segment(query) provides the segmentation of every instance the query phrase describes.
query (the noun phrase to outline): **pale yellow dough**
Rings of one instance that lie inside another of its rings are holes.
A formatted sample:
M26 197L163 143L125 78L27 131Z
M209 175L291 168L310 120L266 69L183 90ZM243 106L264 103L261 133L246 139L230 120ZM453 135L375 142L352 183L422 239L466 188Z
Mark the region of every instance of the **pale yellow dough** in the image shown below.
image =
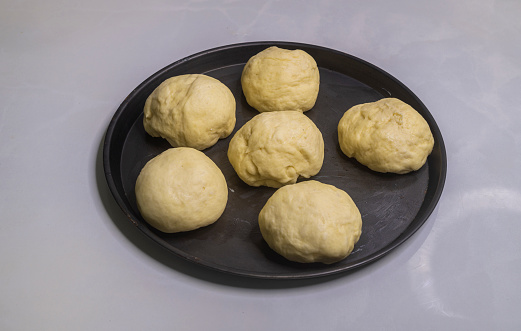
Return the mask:
M227 184L224 175L214 162L203 153L192 148L184 147L168 149L148 162L141 171L137 179L135 190L137 205L142 216L149 224L161 231L168 233L187 231L193 230L213 223L220 217L226 207L228 196Z
M277 188L287 184L295 183L299 176L307 178L318 173L322 166L324 157L324 141L321 133L314 123L305 115L298 111L263 112L254 117L238 130L229 143L228 155L229 161L241 179L250 186L267 186Z
M376 102L357 105L349 109L340 120L338 126L338 137L341 150L349 157L354 157L357 161L375 171L384 173L388 172L402 174L420 169L425 163L427 158L433 149L434 139L428 124L425 120L417 111L407 104L395 98L386 98Z
M314 105L318 96L320 79L317 65L314 59L307 52L300 50L287 50L273 46L262 51L248 60L243 70L241 80L243 92L249 105L261 112L295 110L303 112L311 109Z
M234 128L236 120L236 104L235 99L230 89L218 80L209 76L198 74L188 74L170 78L161 83L151 94L147 99L144 108L144 117L143 122L145 130L152 136L165 138L173 147L191 147L200 150L213 146L217 141L230 135Z
M272 249L289 260L302 263L319 262L330 264L346 258L351 252L361 236L362 226L362 219L359 210L349 195L344 191L330 185L311 180L291 185L285 186L277 190L269 199L261 211L258 219L261 232L264 239Z

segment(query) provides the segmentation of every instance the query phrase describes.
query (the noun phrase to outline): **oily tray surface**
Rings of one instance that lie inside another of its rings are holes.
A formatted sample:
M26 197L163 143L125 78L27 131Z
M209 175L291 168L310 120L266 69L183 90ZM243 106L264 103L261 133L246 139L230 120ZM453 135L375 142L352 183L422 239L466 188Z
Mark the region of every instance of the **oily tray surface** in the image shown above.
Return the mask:
M317 277L358 268L380 258L402 243L424 224L436 205L443 189L446 171L446 154L441 134L431 114L419 99L404 85L382 70L362 60L341 52L313 45L284 42L257 42L226 46L202 52L173 63L154 74L134 90L120 106L109 125L104 144L104 169L110 190L129 220L154 241L179 257L223 272L252 277L290 279ZM251 187L240 180L227 158L228 145L235 132L258 112L247 104L242 92L240 80L242 69L249 58L271 45L289 49L302 49L315 58L320 70L320 90L315 107L304 113L315 123L322 133L325 145L324 163L320 172L311 178L337 187L347 192L358 206L363 218L362 236L352 252L345 260L329 265L317 263L301 264L288 261L271 250L262 238L257 222L258 214L275 189L264 187ZM147 224L138 212L133 186L141 169L151 158L171 147L164 139L150 137L143 128L143 106L148 95L165 79L186 73L197 73L209 75L223 82L234 94L237 105L237 123L231 135L203 152L217 164L226 178L229 190L228 205L217 223L190 232L166 234L156 230ZM409 104L421 114L429 124L435 140L434 148L426 163L420 170L404 175L376 173L341 153L337 138L337 124L345 111L356 104L375 101L385 97L396 97Z

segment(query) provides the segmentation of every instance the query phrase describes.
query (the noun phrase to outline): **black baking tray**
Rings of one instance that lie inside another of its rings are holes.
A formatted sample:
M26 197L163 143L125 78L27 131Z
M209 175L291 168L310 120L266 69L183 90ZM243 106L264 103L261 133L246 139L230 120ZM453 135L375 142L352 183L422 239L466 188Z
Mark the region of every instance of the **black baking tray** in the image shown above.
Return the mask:
M103 162L107 183L115 199L130 221L154 242L173 253L172 258L181 258L209 268L236 275L272 279L299 279L329 275L361 267L382 257L404 242L424 224L434 209L442 193L447 169L446 153L441 133L432 115L418 97L403 84L385 71L363 60L339 51L319 46L292 42L267 41L235 44L207 50L177 61L153 74L128 95L111 120L104 140ZM242 92L240 79L243 68L248 59L269 46L304 50L316 60L320 73L320 89L316 105L306 114L322 132L325 144L325 158L321 171L311 178L343 189L351 196L361 212L363 221L362 234L351 255L339 262L328 265L319 263L303 264L288 261L271 250L262 238L258 225L258 214L275 189L264 187L250 187L240 180L227 159L228 144L234 133L258 112L248 105ZM167 234L155 230L144 221L137 209L134 192L135 179L146 162L171 146L164 139L150 137L144 130L142 122L144 102L149 95L162 81L173 76L194 73L204 74L214 77L229 87L237 101L237 121L233 134L204 151L222 170L229 186L229 199L225 211L216 223L190 232ZM337 138L337 124L346 110L357 104L375 101L385 97L396 97L414 107L428 122L435 139L434 148L425 165L417 171L404 175L376 173L341 153Z

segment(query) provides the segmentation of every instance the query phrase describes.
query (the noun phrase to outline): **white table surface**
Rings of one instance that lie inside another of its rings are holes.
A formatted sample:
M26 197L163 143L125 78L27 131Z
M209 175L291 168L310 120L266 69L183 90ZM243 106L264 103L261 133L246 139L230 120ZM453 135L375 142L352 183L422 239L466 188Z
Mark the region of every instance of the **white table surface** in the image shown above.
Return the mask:
M516 0L358 1L80 1L0 1L0 305L0 330L521 330L521 109L521 2ZM177 258L157 246L129 223L109 193L102 169L101 146L110 119L123 99L148 76L174 61L203 50L234 42L277 40L309 43L336 49L369 61L402 81L426 104L442 131L448 155L447 181L438 206L423 227L409 240L385 258L355 272L332 277L299 281L261 281L213 272Z

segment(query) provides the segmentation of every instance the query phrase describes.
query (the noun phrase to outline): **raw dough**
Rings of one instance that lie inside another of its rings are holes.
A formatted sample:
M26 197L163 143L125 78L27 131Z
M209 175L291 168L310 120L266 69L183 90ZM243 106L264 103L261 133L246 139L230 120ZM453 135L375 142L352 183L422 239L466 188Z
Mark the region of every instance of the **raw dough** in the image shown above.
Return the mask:
M261 211L258 219L261 232L264 239L272 249L289 260L302 263L315 262L320 262L328 264L342 260L350 254L361 235L362 223L361 215L357 207L349 195L344 191L330 185L311 180L283 187L277 190L269 199Z
M215 78L199 74L189 74L169 78L159 85L147 99L144 108L144 116L143 123L146 131L153 137L163 137L174 147L186 146L202 150L214 145L217 141L230 135L234 128L236 120L235 114L236 110L235 98L229 88Z
M287 184L295 183L299 175L308 178L318 173L322 166L324 157L324 142L321 133L314 123L305 115L297 111L264 112L254 117L238 130L230 142L228 152L229 161L241 179L249 185L254 186L267 186L277 188Z
M149 224L163 232L170 233L193 230L213 223L220 217L226 207L228 196L228 190L225 178L221 171L214 162L203 153L195 149L186 147L168 149L148 162L140 172L135 187L137 206L143 217Z
M417 170L423 166L434 145L434 139L428 124L422 116L409 105L395 98L386 98L376 102L357 105L349 109L340 120L338 126L338 138L341 149L349 157L354 157L357 161L375 171L403 174Z
M301 50L287 50L273 46L250 58L244 68L241 79L243 92L249 105L261 112L291 110L295 110L303 112L312 108L316 101L319 89L319 71L315 60L308 54Z

